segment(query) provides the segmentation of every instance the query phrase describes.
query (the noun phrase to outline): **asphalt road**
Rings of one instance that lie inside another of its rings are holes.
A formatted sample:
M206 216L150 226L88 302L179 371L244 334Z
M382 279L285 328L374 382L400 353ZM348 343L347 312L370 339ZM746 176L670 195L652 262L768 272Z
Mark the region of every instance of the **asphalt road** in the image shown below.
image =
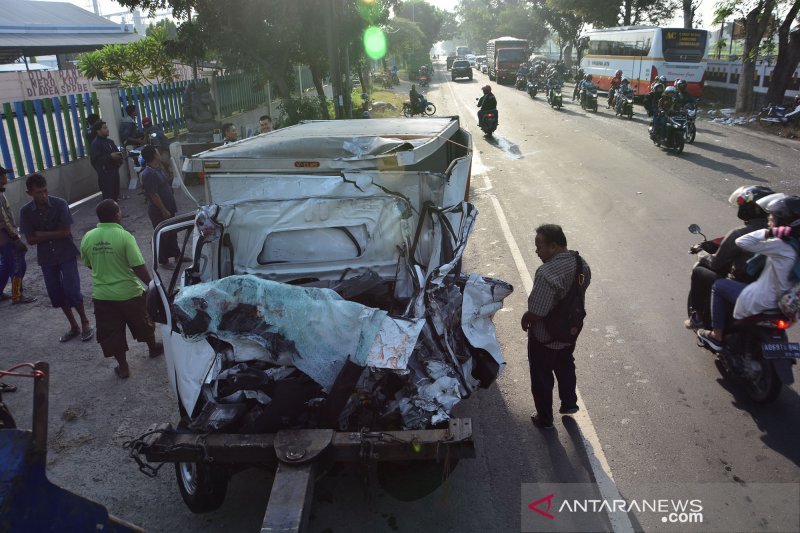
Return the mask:
M602 483L601 495L637 496L641 483L720 483L732 488L767 482L797 483L800 478L800 390L796 384L769 407L756 406L719 374L709 353L697 347L693 335L682 327L692 258L685 252L696 239L685 228L694 221L710 236L720 235L738 223L733 209L726 204L729 193L742 184L765 183L778 190L800 194L798 144L754 135L740 129L700 122L697 141L678 157L658 149L647 139L647 118L621 119L604 109L593 115L567 100L562 111L551 110L541 98L492 83L499 102L500 126L494 140L485 139L475 125L475 101L487 76L453 83L438 69L428 94L441 115L458 115L473 137L474 156L471 198L481 213L464 258L464 270L502 278L516 287L494 319L508 365L496 386L458 404L455 415L473 418L477 458L459 462L443 486L417 501L401 501L392 496L410 487L388 488L355 468L334 470L318 481L310 526L316 532L389 531L461 532L520 531L528 492L523 497L524 483ZM154 480L141 475L120 445L153 422L176 421L177 414L162 362L133 351L133 378L119 383L94 345L52 346L63 325L55 311L37 303L0 324L2 337L11 341L9 352L50 360L53 375L48 476L58 484L97 501L122 518L152 531L255 532L260 525L273 477L255 468L234 476L223 508L204 515L190 514L180 498L170 464ZM540 263L533 250L533 228L546 221L563 225L571 248L580 250L593 269L593 282L587 294L588 319L576 351L582 412L556 421L556 432L542 433L528 419L533 410L523 332L519 325L531 279ZM730 514L735 520L726 530L754 531L781 523L793 510L745 503ZM152 230L137 197L123 203L127 226L144 238ZM21 427L29 426L29 387L25 385L8 400ZM90 208L74 214L80 234L95 225ZM636 514L612 521L615 531L641 527ZM26 279L40 299L45 298L33 264ZM586 530L612 530L612 522L603 517ZM24 336L21 331L35 322L40 330ZM415 485L420 478L406 474L401 478ZM798 341L800 327L790 333Z

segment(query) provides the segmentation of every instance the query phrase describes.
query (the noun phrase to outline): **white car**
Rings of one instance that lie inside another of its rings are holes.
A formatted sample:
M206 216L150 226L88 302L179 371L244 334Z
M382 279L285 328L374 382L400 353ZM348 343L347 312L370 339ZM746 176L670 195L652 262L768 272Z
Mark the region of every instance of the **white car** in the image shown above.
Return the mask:
M186 161L183 171L205 173L205 199L197 211L164 222L156 228L153 241L155 278L148 292L148 309L162 332L169 381L179 401L182 431L198 433L271 434L288 428L386 431L392 428L424 430L448 423L453 405L495 381L505 364L491 319L514 288L504 281L461 272L462 256L478 212L469 200L472 137L455 118L400 119L312 121L202 152ZM192 510L208 511L224 499L224 487L204 463L178 463L176 471L182 496ZM193 260L188 268L165 279L158 269L157 245L169 232L176 232ZM223 491L210 500L204 492Z

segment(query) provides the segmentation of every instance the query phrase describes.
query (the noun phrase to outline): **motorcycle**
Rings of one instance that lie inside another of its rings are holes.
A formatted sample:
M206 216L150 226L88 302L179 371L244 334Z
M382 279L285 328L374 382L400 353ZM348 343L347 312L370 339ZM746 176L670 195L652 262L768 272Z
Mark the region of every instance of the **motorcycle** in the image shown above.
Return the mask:
M598 95L597 86L593 85L584 85L580 91L580 103L583 110L589 109L595 112L598 112Z
M719 354L698 339L698 345L714 352L719 367L725 375L743 384L746 393L755 402L765 404L774 401L779 395L784 385L791 385L794 381L792 367L800 356L800 343L789 343L786 331L794 323L776 311L761 314L732 321L723 333L722 350ZM714 241L708 241L697 224L691 224L688 229L691 233L701 235L704 242L691 246L689 253L696 253L700 250L714 245ZM693 311L689 305L687 310L691 319Z
M436 112L436 107L432 102L426 101L425 107L421 109L417 109L413 108L410 101L405 101L403 104L403 108L402 112L405 117L411 117L415 115L429 116L433 116Z
M651 141L659 147L663 146L667 149L679 154L683 152L685 143L686 115L676 115L667 118L666 131L666 135L662 137L656 131L655 126L650 126L649 130Z
M800 94L794 98L794 105L784 105L770 104L762 108L758 115L758 121L761 122L779 124L786 124L800 118Z
M634 90L630 87L626 90L618 90L615 97L616 105L616 116L625 116L632 120L633 115L634 99Z
M547 97L547 101L549 105L553 108L559 109L563 106L562 91L561 93L562 85L559 83L548 86Z
M539 84L535 78L527 81L527 92L531 98L535 98L539 90Z
M515 88L519 90L526 90L527 86L527 79L525 75L519 74L516 77Z
M689 103L685 107L685 111L687 119L686 122L686 129L684 134L685 142L690 144L693 143L696 137L696 127L695 123L697 114L697 109L696 104Z
M419 77L419 83L420 87L427 87L429 86L429 82L427 74L420 74Z
M498 125L498 113L496 109L492 109L494 110L487 111L483 116L480 126L486 137L492 137L493 133L496 129Z

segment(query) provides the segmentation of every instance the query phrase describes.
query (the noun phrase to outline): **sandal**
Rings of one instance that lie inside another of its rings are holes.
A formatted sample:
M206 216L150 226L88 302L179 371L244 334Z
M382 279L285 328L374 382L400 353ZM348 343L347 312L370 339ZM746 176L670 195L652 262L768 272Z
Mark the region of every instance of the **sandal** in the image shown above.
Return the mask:
M17 386L15 385L4 383L0 383L0 392L5 393L9 393L16 392L17 390Z
M90 340L93 338L94 334L94 328L92 327L88 327L90 328L84 330L81 334L81 340L85 342Z
M76 337L81 334L80 330L71 329L66 332L59 338L59 342L66 342Z
M130 372L129 371L123 374L119 366L118 366L114 368L114 370L117 376L121 379L125 379L129 378L130 374Z

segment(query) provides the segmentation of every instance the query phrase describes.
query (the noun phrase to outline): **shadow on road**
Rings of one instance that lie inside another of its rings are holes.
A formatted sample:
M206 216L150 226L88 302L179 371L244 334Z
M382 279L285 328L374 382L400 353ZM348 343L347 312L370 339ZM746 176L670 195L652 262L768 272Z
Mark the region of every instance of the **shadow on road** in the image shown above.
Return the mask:
M780 396L772 403L767 405L757 404L747 396L741 385L726 377L720 377L716 381L733 396L732 405L738 409L748 413L762 432L761 439L765 445L792 461L795 465L800 466L800 449L797 445L800 440L800 427L790 422L800 420L800 395L793 389L785 387ZM746 433L741 436L748 439L750 434ZM759 460L756 456L755 461Z
M727 158L732 159L746 160L764 166L775 166L772 162L755 156L746 152L726 147L719 144L700 141L695 141L693 145L719 154Z
M755 176L754 174L730 164L724 163L716 159L712 159L696 152L684 152L681 157L688 161L705 168L716 171L723 174L730 174L741 178L745 180L761 183L768 183L769 180ZM694 143L694 146L701 145L701 149L707 146L713 146L706 143Z

